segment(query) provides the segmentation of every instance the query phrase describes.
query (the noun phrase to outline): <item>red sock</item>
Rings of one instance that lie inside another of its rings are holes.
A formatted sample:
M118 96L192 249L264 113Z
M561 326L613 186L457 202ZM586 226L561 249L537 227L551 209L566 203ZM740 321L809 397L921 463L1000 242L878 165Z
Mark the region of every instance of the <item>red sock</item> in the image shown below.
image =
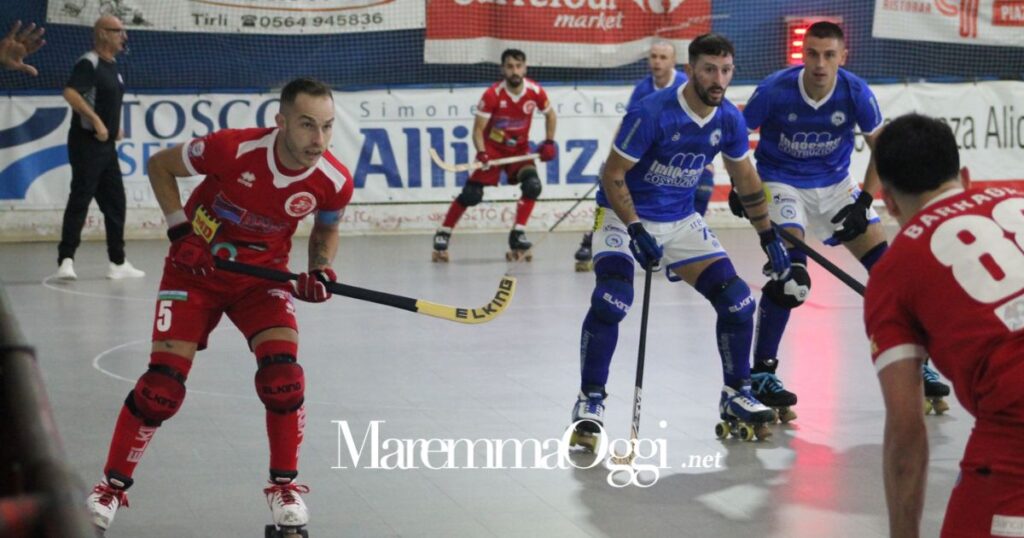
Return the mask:
M277 471L296 471L298 466L299 451L302 442L306 418L304 405L295 411L285 414L277 413L270 411L266 411L266 421L270 450L270 469Z
M517 203L516 210L515 224L521 226L525 226L533 210L536 201L535 199L522 198L521 197Z
M454 228L468 207L462 205L457 199L452 202L443 222L443 227L450 228Z
M123 404L116 422L108 454L108 458L104 470L105 474L111 470L130 479L135 468L141 459L158 426L147 426L143 420L131 412L127 404ZM151 354L150 365L161 365L170 367L187 378L192 365L192 361L172 353L155 352ZM130 392L129 398L133 398Z

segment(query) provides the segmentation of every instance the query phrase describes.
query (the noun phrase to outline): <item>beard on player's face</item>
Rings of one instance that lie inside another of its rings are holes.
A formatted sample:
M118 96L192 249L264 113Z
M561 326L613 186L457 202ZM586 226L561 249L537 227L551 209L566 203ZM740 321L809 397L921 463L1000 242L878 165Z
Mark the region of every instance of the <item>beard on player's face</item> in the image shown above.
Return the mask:
M715 107L720 106L724 98L725 88L714 82L706 86L701 85L699 81L695 81L695 89L699 98L705 105Z

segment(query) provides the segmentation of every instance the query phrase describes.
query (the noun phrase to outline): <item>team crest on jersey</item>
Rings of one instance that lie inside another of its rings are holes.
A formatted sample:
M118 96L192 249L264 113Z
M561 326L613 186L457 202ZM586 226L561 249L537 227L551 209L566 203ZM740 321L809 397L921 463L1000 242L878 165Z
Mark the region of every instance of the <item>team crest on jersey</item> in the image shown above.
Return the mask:
M244 186L251 188L256 178L254 174L250 170L242 173L240 177L238 178L238 182Z
M721 141L722 133L721 129L716 129L712 131L709 137L709 144L714 147L719 145L720 141Z
M202 157L205 150L205 142L200 140L193 143L190 148L189 151L190 156L196 158Z
M287 214L293 217L302 217L309 214L316 208L317 204L315 197L311 193L305 192L300 192L292 195L285 201L285 210Z
M499 108L506 108L507 106L507 101L503 100L501 100L499 104Z
M790 113L787 118L789 122L795 122L798 118L797 114L795 113Z
M843 124L846 120L846 115L841 111L837 111L831 115L831 120L832 124L838 127Z
M524 103L523 108L524 113L529 114L533 114L536 109L536 103L532 101L528 101Z
M677 132L671 137L671 141L675 142L677 141L681 138L681 134L678 132Z

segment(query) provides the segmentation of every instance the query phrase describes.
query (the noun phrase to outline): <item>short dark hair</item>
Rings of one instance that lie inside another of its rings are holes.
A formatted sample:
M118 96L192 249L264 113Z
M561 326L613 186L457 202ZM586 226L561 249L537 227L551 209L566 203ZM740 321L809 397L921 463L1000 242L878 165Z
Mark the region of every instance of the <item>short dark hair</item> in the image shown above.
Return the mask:
M512 59L524 62L526 61L526 54L522 51L518 49L514 49L510 48L503 51L501 55L501 64L503 65L510 56Z
M719 56L735 56L735 50L733 44L725 37L719 34L709 33L700 35L689 44L688 48L689 64L695 65L700 55Z
M945 182L957 179L960 168L959 154L955 137L950 127L944 121L914 113L898 117L886 126L877 141L873 154L881 181L899 192L910 194L918 194L936 189Z
M281 106L292 105L299 94L305 94L316 97L329 96L333 99L333 93L331 87L321 81L311 78L302 77L291 80L282 90L280 98Z
M805 35L821 39L837 39L844 42L844 33L839 25L830 21L819 21L809 26Z

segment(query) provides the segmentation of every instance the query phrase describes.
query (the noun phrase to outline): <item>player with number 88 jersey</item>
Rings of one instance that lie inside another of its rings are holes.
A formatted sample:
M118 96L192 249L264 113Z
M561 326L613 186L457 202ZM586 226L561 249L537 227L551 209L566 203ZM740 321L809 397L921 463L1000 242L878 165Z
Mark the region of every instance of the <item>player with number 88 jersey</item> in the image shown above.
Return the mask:
M1024 192L1008 187L961 189L956 142L950 129L942 121L911 114L891 123L879 139L876 156L887 208L902 226L891 247L874 268L865 295L865 318L872 356L886 402L885 468L892 536L915 535L917 522L906 517L915 510L919 520L927 458L927 438L920 407L919 361L929 354L935 366L952 381L958 401L977 419L961 463L961 477L949 502L942 536L998 536L1013 536L996 530L1020 528L1024 523L1024 329Z

